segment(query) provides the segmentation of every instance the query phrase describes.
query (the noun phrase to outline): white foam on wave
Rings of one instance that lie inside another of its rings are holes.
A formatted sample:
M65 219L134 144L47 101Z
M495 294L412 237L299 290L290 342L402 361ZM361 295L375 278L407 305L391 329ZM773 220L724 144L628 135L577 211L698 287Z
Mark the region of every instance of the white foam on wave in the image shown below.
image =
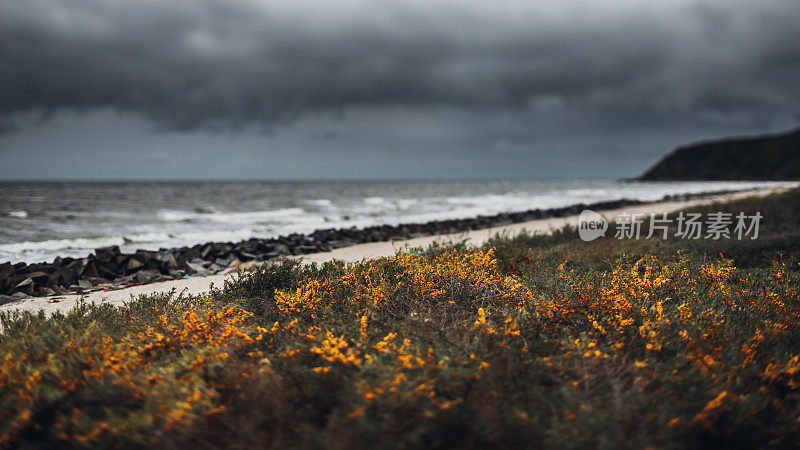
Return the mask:
M0 261L8 260L16 262L20 261L29 262L51 261L57 255L61 256L82 257L93 252L96 248L115 245L120 246L123 251L134 251L138 249L152 250L195 245L199 243L227 241L235 242L248 239L252 237L270 235L269 230L262 228L244 228L246 229L205 231L182 233L169 233L157 232L111 236L33 241L5 244L0 244Z
M306 200L305 203L310 205L324 207L330 207L334 204L331 200L327 199L312 199L310 200Z
M167 221L172 221L176 222L183 221L211 221L221 223L242 223L247 222L277 220L303 215L306 212L301 208L285 208L281 209L263 211L243 212L210 212L204 213L176 210L162 210L157 213L158 218Z
M39 241L32 241L4 244L0 244L0 254L8 253L10 254L30 252L57 250L66 250L82 248L92 248L113 245L121 245L125 242L122 236L110 236L108 237L86 238L62 239Z
M372 206L377 206L394 208L396 206L392 202L383 197L379 196L374 196L372 197L367 197L363 199L363 203Z
M17 210L19 211L12 211L8 212L8 216L11 217L17 218L24 219L28 217L28 215L27 211L21 210Z

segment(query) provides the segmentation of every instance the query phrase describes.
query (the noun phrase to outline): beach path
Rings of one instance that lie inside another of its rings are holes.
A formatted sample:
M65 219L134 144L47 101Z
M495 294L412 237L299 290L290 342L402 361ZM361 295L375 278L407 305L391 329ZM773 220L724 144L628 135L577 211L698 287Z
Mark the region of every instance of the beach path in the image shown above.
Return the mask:
M330 251L294 257L309 263L313 262L321 263L335 259L354 262L367 258L373 258L393 255L397 251L405 248L426 247L435 242L442 243L466 241L467 245L481 245L491 237L499 233L513 236L524 230L530 233L547 233L560 228L567 224L576 226L578 222L578 214L564 217L543 219L454 234L429 236L405 240L361 244L337 249ZM219 287L223 286L225 280L235 275L235 268L231 272L201 277L191 277L148 284L132 286L114 290L95 291L78 295L67 295L52 297L33 297L0 306L0 311L20 310L35 311L42 310L48 313L71 310L82 297L86 302L121 304L141 295L175 290L179 294L201 294L208 291L211 285ZM764 196L787 190L772 188L708 196L697 199L655 202L599 212L610 221L623 212L630 214L644 214L669 212L693 206L700 205L752 196ZM606 233L614 233L611 228Z

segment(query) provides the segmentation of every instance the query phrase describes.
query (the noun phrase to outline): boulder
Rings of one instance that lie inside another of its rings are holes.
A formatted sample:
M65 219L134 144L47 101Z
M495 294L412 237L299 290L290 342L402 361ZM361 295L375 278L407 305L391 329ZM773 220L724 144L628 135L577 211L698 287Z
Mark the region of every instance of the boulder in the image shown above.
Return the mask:
M4 305L10 303L15 302L19 300L19 298L15 296L5 295L0 295L0 305Z
M47 284L49 278L47 273L41 271L37 271L20 275L16 275L8 279L7 285L11 293L18 292L23 292L29 295L32 295L37 285L42 286Z
M133 280L134 279L134 275L128 275L120 277L114 279L113 282L114 285L118 286L130 284Z
M50 286L56 286L64 284L68 284L75 278L73 274L70 270L65 267L57 267L55 271L49 274L47 284Z
M244 261L249 261L256 260L259 258L256 255L245 251L236 251L235 253L238 257L239 260Z
M162 275L158 272L150 270L140 270L135 274L134 279L137 283L148 283L154 281Z
M127 273L130 273L138 270L139 269L145 265L142 262L135 258L130 258L125 265L124 268Z
M34 290L35 286L33 279L29 278L25 278L25 279L21 281L12 287L11 293L22 293L31 296L34 294Z
M213 263L219 266L224 267L228 267L231 263L231 259L229 258L216 258Z
M72 278L78 278L82 275L83 271L88 263L88 262L85 258L81 258L75 260L67 265L66 267L72 274Z
M278 254L279 255L290 255L292 254L290 249L289 246L282 242L275 242L273 245L274 249L273 252Z
M101 277L109 279L113 279L117 277L118 273L105 266L101 266L97 268L97 272L99 275Z
M115 245L113 246L103 247L95 250L96 259L104 263L110 262L114 260L117 256L121 254L120 247Z
M214 250L212 245L210 244L205 244L201 249L200 253L200 257L203 259L210 259L212 255L213 250Z
M160 252L156 258L157 263L158 261L159 270L164 273L168 273L170 270L174 270L178 268L178 263L173 253L171 252Z
M43 285L47 284L49 276L47 272L41 271L37 271L27 274L26 276L34 281L38 285Z
M51 264L37 263L39 264L30 264L28 267L28 273L35 272L40 272L51 273L55 271L55 267Z
M0 264L0 279L4 279L9 277L15 274L15 270L13 265L9 262L4 263Z
M96 264L92 261L93 262L88 262L81 275L81 277L90 278L96 278L100 276L98 273Z
M39 287L36 292L37 296L43 297L46 296L50 296L55 295L55 291L52 289L48 287Z
M27 269L27 263L21 262L19 263L13 264L13 267L16 274L23 274L29 272Z
M203 276L212 275L213 273L212 271L206 268L203 264L196 262L186 262L187 269L187 273L194 274L199 276Z

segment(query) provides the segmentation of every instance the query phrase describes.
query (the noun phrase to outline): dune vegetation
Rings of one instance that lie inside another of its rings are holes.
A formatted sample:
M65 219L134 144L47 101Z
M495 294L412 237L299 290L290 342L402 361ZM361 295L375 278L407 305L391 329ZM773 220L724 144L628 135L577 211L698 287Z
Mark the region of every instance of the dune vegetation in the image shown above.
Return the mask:
M421 447L683 447L687 446L792 447L800 438L800 190L702 208L697 211L761 212L764 216L758 240L618 240L610 236L586 243L569 227L548 235L498 236L482 248L453 245L416 249L352 265L336 262L315 266L289 261L255 267L200 298L162 294L140 297L121 307L85 304L66 314L3 313L0 342L0 443L18 448L48 446L386 448Z

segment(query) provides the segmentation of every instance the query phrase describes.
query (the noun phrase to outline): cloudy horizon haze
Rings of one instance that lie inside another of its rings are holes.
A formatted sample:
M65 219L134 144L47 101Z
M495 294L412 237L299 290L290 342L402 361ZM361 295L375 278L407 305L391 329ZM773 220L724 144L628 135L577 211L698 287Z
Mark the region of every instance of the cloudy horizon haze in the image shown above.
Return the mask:
M660 2L623 0L499 1L488 4L463 0L345 0L285 2L248 0L30 0L0 0L0 179L298 179L457 178L611 178L636 176L673 147L699 139L782 131L800 123L800 2L788 0L706 2L695 0Z

